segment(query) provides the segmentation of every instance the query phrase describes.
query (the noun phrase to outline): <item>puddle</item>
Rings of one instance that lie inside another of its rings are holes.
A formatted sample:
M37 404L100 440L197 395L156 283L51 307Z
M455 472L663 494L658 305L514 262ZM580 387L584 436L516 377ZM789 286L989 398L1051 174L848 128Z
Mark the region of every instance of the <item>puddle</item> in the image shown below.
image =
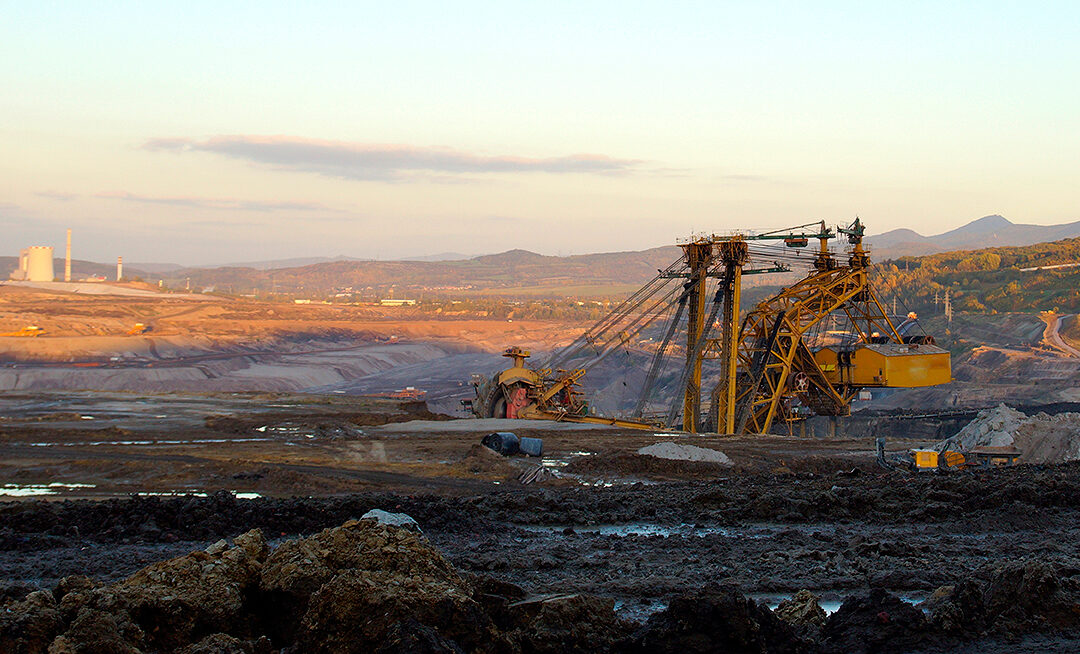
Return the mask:
M189 490L178 490L176 491L149 491L132 493L132 495L147 497L197 497L204 498L209 496L207 492L203 491ZM248 500L262 498L261 493L230 491L237 499L243 499Z
M524 530L533 532L562 534L566 529L573 529L575 533L622 537L629 536L697 537L716 535L727 537L752 538L767 538L774 532L757 528L748 528L709 526L698 526L686 523L675 525L662 525L651 523L632 523L615 525L514 525Z
M858 590L850 592L842 599L837 599L835 591L825 591L819 592L811 590L813 594L824 597L818 603L827 615L831 615L838 610L847 596L858 594ZM770 610L776 610L782 601L790 599L793 595L758 594L749 596L756 601L766 604ZM925 600L926 596L900 594L896 596L902 601L911 605L916 606Z
M144 497L200 497L204 498L209 496L206 492L193 491L147 491L145 492L140 492L132 493L132 495Z
M100 446L142 446L165 445L190 445L213 444L245 442L266 442L276 440L271 438L234 438L230 439L206 439L184 440L134 440L112 441L81 441L59 442L35 442L29 443L30 446L39 447Z
M17 497L30 497L56 495L64 491L75 489L92 488L97 487L93 484L69 483L71 484L54 482L49 484L5 484L0 487L0 496Z
M646 600L634 600L616 599L614 609L620 617L637 622L644 622L653 615L667 608L668 602L656 599ZM837 591L826 591L818 592L811 590L815 595L826 596L819 601L819 605L827 615L831 615L837 611L848 596L856 594L860 591L845 592L844 598L839 598ZM775 611L783 600L790 599L791 595L784 595L756 593L748 595L750 599L766 605L770 610ZM907 603L916 606L925 600L925 596L909 595L897 595L898 598Z
M98 487L94 484L52 482L48 484L14 484L10 483L0 486L0 497L30 497L55 496L70 491L84 489L93 489ZM180 497L208 497L208 492L189 489L190 490L167 491L149 491L130 493L139 496ZM261 494L253 492L229 491L238 499L250 500L262 498Z

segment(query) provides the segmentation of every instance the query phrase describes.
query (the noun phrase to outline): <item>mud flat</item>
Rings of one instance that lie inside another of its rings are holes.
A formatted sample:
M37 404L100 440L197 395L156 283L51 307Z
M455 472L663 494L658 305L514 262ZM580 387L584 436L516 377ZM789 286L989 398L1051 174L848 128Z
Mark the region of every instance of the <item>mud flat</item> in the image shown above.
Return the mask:
M0 633L40 633L46 648L61 636L75 644L96 625L116 625L114 651L223 651L226 642L236 651L349 651L346 636L370 650L401 651L406 631L443 647L419 651L574 651L694 651L693 642L727 643L728 651L936 651L963 646L978 651L1074 651L1080 583L1080 462L936 474L888 472L874 468L870 439L692 436L518 421L515 433L544 439L543 457L502 457L478 445L481 436L506 424L475 420L445 421L422 405L375 398L264 393L153 394L80 392L4 394L0 419L0 488L17 490L0 503ZM267 576L273 557L323 561L320 551L369 541L368 527L342 526L374 509L411 515L427 541L380 532L379 541L393 556L367 568L324 560L309 577ZM658 458L637 451L665 442L723 452L731 464ZM396 547L410 560L447 561L425 572L394 561ZM208 584L231 589L201 614ZM518 481L522 473L540 467L552 473L527 486ZM288 598L294 617L280 621L270 609ZM464 634L438 616L458 615L473 635ZM390 585L404 594L385 597L363 590ZM932 443L890 439L896 450ZM824 618L805 601L805 589L823 609ZM466 613L432 613L432 603ZM339 612L324 599L344 597Z
M972 651L1069 651L1078 644L1080 572L1075 547L1080 466L1070 464L948 476L902 477L895 474L756 475L702 482L623 487L501 490L470 496L370 493L323 499L241 500L226 492L203 498L137 498L111 501L23 502L0 505L0 568L6 581L0 638L39 637L45 648L59 636L74 644L94 633L142 651L178 651L213 638L244 651L375 651L398 651L405 631L442 644L442 651L566 651L585 647L599 651L714 651L718 642L728 651L930 651L967 646ZM348 522L374 508L406 513L416 519L425 536L380 525ZM804 605L808 593L830 613ZM115 625L115 630L92 632L86 625Z

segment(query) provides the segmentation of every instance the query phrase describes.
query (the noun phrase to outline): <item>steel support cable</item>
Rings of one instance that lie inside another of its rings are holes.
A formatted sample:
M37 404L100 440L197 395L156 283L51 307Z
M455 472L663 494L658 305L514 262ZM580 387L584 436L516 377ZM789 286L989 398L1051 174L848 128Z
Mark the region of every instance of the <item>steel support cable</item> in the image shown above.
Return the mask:
M662 367L666 351L674 334L677 330L689 295L689 289L685 289L678 299L678 305L675 313L670 321L662 342L655 353L641 391L640 397L632 415L636 417L641 417L650 394Z
M588 370L597 365L605 359L612 353L618 351L618 341L625 343L637 335L651 324L661 315L663 315L663 311L654 311L651 318L640 324L634 325L634 331L626 332L624 336L619 337L608 342L602 350L600 356L578 367L579 369ZM654 309L663 304L665 310L671 307L678 299L671 299L677 289L674 289L655 303L652 308Z
M632 315L646 302L667 286L674 280L673 271L677 270L679 266L671 266L655 278L648 284L637 292L630 298L602 319L584 335L594 341L618 325Z
M688 352L687 363L684 367L679 383L676 387L676 393L666 423L667 429L671 427L677 414L678 404L681 400L679 393L685 393L689 386L690 373L700 359L701 354L713 327L723 299L723 285L719 284L714 296L709 316L701 333L695 343L692 352Z
M600 355L578 367L578 369L588 371L601 363L614 352L619 352L619 343L613 340L608 342ZM623 343L635 337L660 316L661 314L657 313L645 323L636 327L634 331L626 333L625 337L617 339ZM675 302L673 300L666 303L670 306Z
M787 232L791 233L795 230L802 229L809 227L821 227L821 221L814 221L805 224L789 227L781 228L752 235L751 238L765 236Z
M543 368L554 368L568 359L577 356L579 350L583 349L595 341L660 290L671 282L673 273L686 265L681 258L671 264L637 291L589 328L569 345L551 355L538 367Z
M578 343L576 347L572 346L562 350L542 367L550 369L563 366L568 362L580 356L591 348L595 354L602 354L626 329L617 330L614 337L602 341L594 336ZM654 312L656 308L666 303L678 288L676 285L630 323L626 328L634 328L643 317L648 316L650 312ZM614 327L619 325L624 321L619 321L601 331L598 335L603 336ZM663 287L659 287L652 293L644 297L644 302L653 297ZM652 317L642 327L652 322L656 316Z
M809 256L797 251L793 251L789 248L775 247L759 247L751 246L748 250L750 256L765 257L780 256L791 259L808 260Z
M565 352L580 342L587 343L608 330L612 325L617 322L670 281L669 275L679 268L683 263L681 259L671 264L634 293L622 302L588 329L585 333L560 352ZM548 358L552 363L559 358L559 352ZM550 367L546 365L542 367Z
M808 260L808 257L791 251L786 249L778 248L760 248L752 247L748 249L749 256L754 257L770 258L775 257L782 257L787 259L804 261Z

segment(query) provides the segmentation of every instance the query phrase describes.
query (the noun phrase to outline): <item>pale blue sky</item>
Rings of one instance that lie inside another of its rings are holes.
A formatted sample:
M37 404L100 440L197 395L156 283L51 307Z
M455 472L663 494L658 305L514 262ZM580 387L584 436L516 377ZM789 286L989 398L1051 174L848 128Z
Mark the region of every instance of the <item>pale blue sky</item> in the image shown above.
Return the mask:
M1000 213L1016 222L1049 223L1080 220L1080 80L1079 10L1075 3L457 3L304 3L42 3L0 2L0 228L5 232L3 255L31 243L62 245L64 226L75 228L77 257L194 263L334 254L387 257L454 250L476 254L519 247L552 253L637 249L668 243L688 233L864 217L873 233L904 226L936 234L988 213Z

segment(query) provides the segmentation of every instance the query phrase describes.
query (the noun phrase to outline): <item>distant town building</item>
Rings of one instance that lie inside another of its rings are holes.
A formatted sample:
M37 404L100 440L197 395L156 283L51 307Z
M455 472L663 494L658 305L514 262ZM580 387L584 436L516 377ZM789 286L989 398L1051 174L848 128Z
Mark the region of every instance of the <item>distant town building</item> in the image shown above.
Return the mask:
M10 276L12 280L19 280L39 282L54 282L53 246L31 246L20 251L19 266Z
M382 306L412 306L418 302L413 299L405 299L385 298L379 301Z

